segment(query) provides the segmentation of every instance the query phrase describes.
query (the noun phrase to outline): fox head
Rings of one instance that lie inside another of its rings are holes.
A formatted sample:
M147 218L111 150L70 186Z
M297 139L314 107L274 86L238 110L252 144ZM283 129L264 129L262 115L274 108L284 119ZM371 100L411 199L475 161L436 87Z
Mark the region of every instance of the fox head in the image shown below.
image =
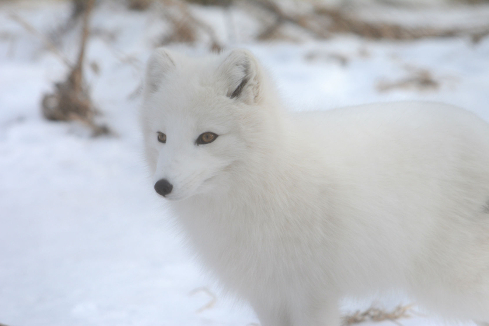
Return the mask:
M264 93L269 92L263 71L251 53L245 50L235 50L229 53L201 58L192 58L173 53L166 49L160 47L152 55L147 63L143 103L141 109L141 122L144 135L146 158L152 174L156 192L168 199L182 199L217 189L224 191L229 179L249 162L258 159L260 152L267 152L260 144L274 128L265 121L274 120L271 107Z

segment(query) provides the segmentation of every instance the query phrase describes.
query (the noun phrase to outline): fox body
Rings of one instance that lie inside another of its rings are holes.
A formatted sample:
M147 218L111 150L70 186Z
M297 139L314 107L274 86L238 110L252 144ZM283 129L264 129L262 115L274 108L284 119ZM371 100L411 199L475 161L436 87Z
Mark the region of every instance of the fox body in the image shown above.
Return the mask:
M200 58L192 58L158 48L148 62L141 116L147 162L155 182L155 190L166 198L176 217L202 261L220 280L226 289L250 303L263 326L340 325L338 302L344 297L356 297L384 291L398 290L410 295L422 306L444 318L489 322L489 125L469 112L443 104L410 102L366 105L318 112L292 113L284 109L267 74L250 52L243 50Z

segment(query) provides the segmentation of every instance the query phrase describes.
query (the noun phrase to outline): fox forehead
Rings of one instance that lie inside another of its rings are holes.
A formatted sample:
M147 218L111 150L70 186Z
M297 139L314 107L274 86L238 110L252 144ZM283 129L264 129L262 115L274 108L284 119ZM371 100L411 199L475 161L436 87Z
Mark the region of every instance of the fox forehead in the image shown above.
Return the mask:
M236 112L225 96L216 96L213 92L212 87L200 85L196 87L188 87L183 91L172 86L168 88L163 87L145 107L145 119L153 131L169 132L171 129L178 133L178 129L185 129L199 132L212 131L216 133L227 133L238 128L239 119L236 119Z

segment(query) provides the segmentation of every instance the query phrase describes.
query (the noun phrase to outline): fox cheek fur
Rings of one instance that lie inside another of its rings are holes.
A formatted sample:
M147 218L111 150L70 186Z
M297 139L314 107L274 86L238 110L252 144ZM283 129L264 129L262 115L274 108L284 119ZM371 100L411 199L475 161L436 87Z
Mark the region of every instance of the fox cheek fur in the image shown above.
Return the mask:
M250 303L263 326L340 325L339 300L345 297L358 297L384 291L399 291L410 296L426 309L447 319L489 322L489 135L489 125L465 110L441 104L410 102L374 104L325 111L297 113L285 111L267 74L250 52L242 50L199 58L192 58L158 48L148 62L141 117L146 156L155 184L164 179L172 184L171 190L164 180L155 188L167 198L176 218L201 260L220 280L227 290ZM206 131L218 135L212 142L201 144L195 140ZM158 132L166 134L165 143L157 141Z

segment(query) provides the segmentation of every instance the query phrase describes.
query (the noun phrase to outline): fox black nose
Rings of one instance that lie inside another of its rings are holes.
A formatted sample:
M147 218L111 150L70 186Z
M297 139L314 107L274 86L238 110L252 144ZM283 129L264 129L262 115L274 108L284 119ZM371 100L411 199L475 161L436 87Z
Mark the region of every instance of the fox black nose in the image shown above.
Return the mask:
M157 181L154 186L155 191L162 196L165 196L172 192L173 187L171 183L167 180L165 179L161 179Z

